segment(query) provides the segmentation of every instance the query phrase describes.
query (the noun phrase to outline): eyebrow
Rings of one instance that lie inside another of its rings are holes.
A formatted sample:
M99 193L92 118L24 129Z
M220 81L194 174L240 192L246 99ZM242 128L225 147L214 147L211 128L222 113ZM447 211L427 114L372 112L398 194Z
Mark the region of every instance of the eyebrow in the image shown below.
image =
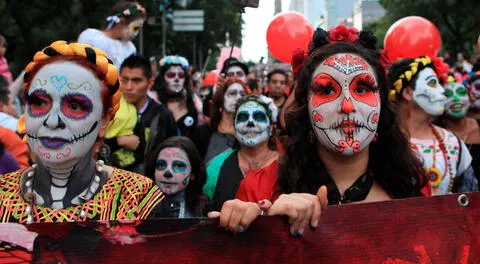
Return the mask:
M427 77L426 80L426 81L430 81L429 80L436 77L436 75L431 75Z

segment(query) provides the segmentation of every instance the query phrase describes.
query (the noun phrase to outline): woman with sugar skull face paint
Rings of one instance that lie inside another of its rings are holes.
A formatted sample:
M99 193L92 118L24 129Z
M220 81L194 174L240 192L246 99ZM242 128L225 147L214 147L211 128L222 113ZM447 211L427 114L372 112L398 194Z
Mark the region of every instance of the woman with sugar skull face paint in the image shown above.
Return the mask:
M443 114L460 116L463 108L457 91L458 87L454 86L445 90L440 83L447 78L448 66L438 59L424 56L413 59L406 59L392 65L389 71L389 97L398 107L398 113L404 127L405 132L410 136L411 147L417 152L423 161L425 175L429 184L428 195L440 195L461 192L474 191L478 189L478 182L471 167L472 158L463 141L449 131L432 124L434 118ZM465 95L461 88L458 92ZM448 108L444 109L447 104ZM455 87L455 95L453 91Z
M213 96L211 107L211 123L196 127L193 139L206 165L216 156L225 151L234 149L236 141L235 136L235 132L233 119L234 119L235 106L239 99L246 95L250 94L250 90L244 82L237 78L227 78L220 82L217 86L216 92Z
M102 49L113 62L116 68L119 69L123 61L128 57L136 53L136 48L132 41L139 33L147 16L145 8L136 2L126 1L122 0L115 4L109 12L106 22L105 28L103 30L99 30L91 28L85 30L78 36L78 42L88 44Z
M237 103L233 121L235 130L235 136L239 146L238 150L232 150L224 152L212 159L207 168L207 181L203 189L204 193L212 200L212 210L219 210L225 201L235 198L239 184L248 175L253 172L260 171L275 171L278 166L278 159L279 155L275 148L275 143L271 140L273 124L276 120L278 114L278 110L271 99L264 96L249 95L240 99Z
M189 71L189 62L183 57L175 55L162 58L160 62L160 70L155 82L155 91L158 99L162 104L167 105L177 124L179 135L191 138L193 136L193 132L199 121L202 117L198 116L201 111L200 106L198 110L194 100L195 95L192 91L192 86Z
M369 32L359 32L355 29L341 25L327 32L318 27L309 46L309 51L296 50L292 62L292 67L297 78L294 100L286 115L290 137L277 174L269 177L278 178L277 183L270 192L272 197L256 195L254 190L246 188L244 197L251 202L256 201L266 215L288 215L291 225L290 232L295 235L301 235L308 226L317 228L321 210L329 204L381 201L422 195L420 194L423 178L418 175L422 168L420 163L408 145L408 139L402 132L398 121L387 97L384 70L385 57L375 49L376 38ZM232 210L241 211L243 204L239 201L226 203ZM257 186L263 184L262 178L258 178ZM274 200L273 206L269 201L261 199Z
M202 195L202 188L206 178L203 163L192 141L185 137L172 137L161 143L152 153L146 164L146 175L154 181L166 197L150 216L153 217L168 217L183 218L204 216L204 205Z
M477 119L467 116L468 110L470 106L470 99L469 92L472 88L469 80L466 82L467 86L466 88L462 83L455 82L455 78L451 75L449 75L447 84L445 84L445 94L447 98L446 109L444 116L440 120L440 125L452 132L465 143L472 157L472 167L478 180L480 173L480 127Z
M63 41L57 41L36 54L34 61L28 64L25 70L25 83L24 90L27 101L25 115L19 120L19 133L25 133L30 148L38 163L29 168L0 176L0 198L3 202L0 206L0 218L2 222L53 222L99 220L135 219L146 218L164 196L151 180L140 175L107 166L101 161L95 161L93 152L108 128L109 122L119 108L120 93L117 70L108 60L104 52L89 45L76 43L68 44Z
M476 119L480 119L480 71L475 71L477 72L472 72L470 77L466 80L466 84L469 89L471 99L471 103L470 108L468 114L471 117Z

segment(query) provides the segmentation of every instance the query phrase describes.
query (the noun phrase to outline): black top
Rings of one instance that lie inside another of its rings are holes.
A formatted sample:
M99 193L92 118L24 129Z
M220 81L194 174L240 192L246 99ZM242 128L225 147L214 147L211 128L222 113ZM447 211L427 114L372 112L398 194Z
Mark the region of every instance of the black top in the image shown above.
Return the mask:
M239 165L238 154L237 150L225 160L221 168L219 173L218 180L215 191L212 201L211 206L211 210L219 211L222 207L223 203L229 200L234 199L240 183L243 179L243 175Z
M480 144L467 144L467 147L472 157L472 161L471 165L478 180L480 183Z

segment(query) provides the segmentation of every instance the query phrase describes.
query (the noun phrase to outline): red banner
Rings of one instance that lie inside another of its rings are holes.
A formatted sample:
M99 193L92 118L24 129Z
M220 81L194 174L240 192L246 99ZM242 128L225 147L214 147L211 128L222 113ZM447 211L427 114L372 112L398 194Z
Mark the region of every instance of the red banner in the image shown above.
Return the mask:
M18 263L58 261L65 263L248 263L393 263L401 264L414 263L480 263L480 193L471 193L459 199L459 195L425 198L408 199L366 204L331 206L323 213L318 230L309 230L300 238L291 237L286 219L281 217L260 217L246 232L235 235L217 227L217 221L208 219L166 219L139 221L128 223L104 223L96 222L19 225L15 224L0 224L0 263Z

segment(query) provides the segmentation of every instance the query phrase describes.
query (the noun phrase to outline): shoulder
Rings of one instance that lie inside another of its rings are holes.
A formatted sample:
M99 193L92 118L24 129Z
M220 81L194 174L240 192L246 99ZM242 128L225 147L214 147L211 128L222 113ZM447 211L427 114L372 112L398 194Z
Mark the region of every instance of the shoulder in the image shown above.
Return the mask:
M144 192L151 188L155 185L152 180L142 175L128 171L116 168L114 167L110 177L113 182L119 183L125 188L135 192Z
M19 188L21 176L25 169L21 169L16 171L0 175L0 194L4 192L5 190L6 189Z
M105 37L103 33L100 30L91 28L88 28L81 32L78 38L78 42L81 43L91 44L90 43L90 41L94 40L93 39Z

